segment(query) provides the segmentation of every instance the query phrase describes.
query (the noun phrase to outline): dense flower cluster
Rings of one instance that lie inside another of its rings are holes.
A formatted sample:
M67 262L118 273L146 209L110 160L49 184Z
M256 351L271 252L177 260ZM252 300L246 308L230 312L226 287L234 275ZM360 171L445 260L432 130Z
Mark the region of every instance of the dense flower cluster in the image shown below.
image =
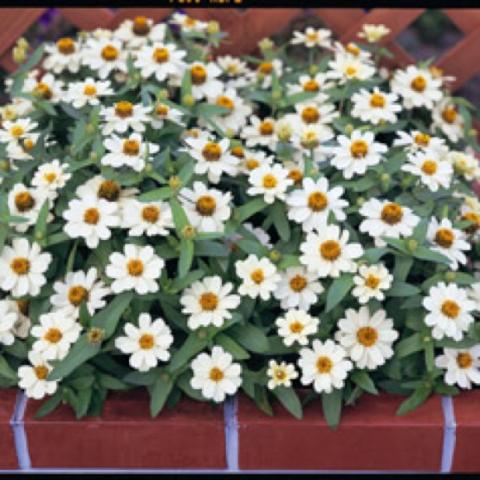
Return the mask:
M116 31L97 30L42 46L6 83L12 102L2 108L0 194L0 386L19 385L30 398L50 397L40 413L46 414L63 401L71 405L79 417L100 412L108 391L145 386L150 393L152 415L186 395L199 400L221 402L241 389L269 414L273 395L295 416L302 416L302 403L320 396L328 423L337 424L342 404L353 404L362 393L382 390L408 395L399 413L415 408L433 392L451 395L480 382L480 286L475 276L480 226L480 205L470 187L480 175L472 126L472 105L449 92L449 78L428 62L391 71L378 65L391 53L377 43L388 31L385 26L366 25L359 36L368 43L339 44L326 29L295 32L290 44L280 49L270 41L260 42L260 58L211 55L224 35L216 25L175 13L166 23L155 24L144 16L123 22ZM305 49L305 58L292 55L289 47ZM310 389L300 401L297 388Z

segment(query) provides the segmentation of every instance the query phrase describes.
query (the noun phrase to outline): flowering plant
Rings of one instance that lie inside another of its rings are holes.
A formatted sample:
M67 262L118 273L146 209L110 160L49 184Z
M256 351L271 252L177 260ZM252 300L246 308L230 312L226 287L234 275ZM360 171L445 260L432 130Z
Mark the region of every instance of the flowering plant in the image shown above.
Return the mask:
M390 71L379 64L390 52L376 43L389 29L369 24L359 36L367 42L339 44L326 29L295 32L292 40L279 48L267 39L260 43L261 57L211 56L224 35L214 22L207 23L176 13L164 24L141 17L123 22L116 31L98 30L41 46L6 83L12 102L2 108L0 211L0 387L19 385L31 399L48 398L37 413L44 416L62 402L70 404L78 417L99 413L108 392L146 386L151 398L151 413L156 416L166 404L171 408L185 395L200 401L221 402L241 389L270 415L272 397L300 419L303 404L320 397L328 424L338 425L343 404L352 404L364 393L376 394L381 390L407 395L398 413L410 412L433 392L450 395L480 382L480 285L474 276L480 228L480 204L472 193L471 184L480 174L474 151L479 149L472 131L473 105L449 93L450 78L427 62ZM291 46L304 48L308 58L292 55Z

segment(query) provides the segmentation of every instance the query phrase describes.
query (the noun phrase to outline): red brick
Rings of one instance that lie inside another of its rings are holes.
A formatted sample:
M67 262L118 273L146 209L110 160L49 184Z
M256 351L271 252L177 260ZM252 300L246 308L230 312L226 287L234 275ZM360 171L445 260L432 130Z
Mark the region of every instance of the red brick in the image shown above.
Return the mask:
M13 417L15 408L17 392L13 390L0 390L0 447L0 470L13 469L18 469L18 464L11 421Z
M480 472L480 457L479 453L480 443L480 391L462 391L460 395L453 398L454 412L457 426L456 431L456 438L453 465L452 470L456 472Z
M71 468L183 468L187 469L218 468L226 468L223 411L221 406L213 407L209 404L183 400L172 410L165 409L155 420L149 416L148 398L145 392L129 392L111 396L105 405L104 411L101 417L90 417L77 421L68 407L63 406L43 419L35 419L34 414L40 403L29 400L25 416L25 425L32 467Z
M314 401L306 407L304 419L299 421L292 417L280 406L274 406L275 417L269 417L259 411L252 401L244 396L240 397L238 412L239 436L239 464L242 469L340 470L440 471L443 437L443 415L440 397L433 397L415 411L403 417L396 416L395 412L404 397L385 395L376 396L364 395L355 407L344 408L340 427L335 432L327 426L323 418L320 400Z

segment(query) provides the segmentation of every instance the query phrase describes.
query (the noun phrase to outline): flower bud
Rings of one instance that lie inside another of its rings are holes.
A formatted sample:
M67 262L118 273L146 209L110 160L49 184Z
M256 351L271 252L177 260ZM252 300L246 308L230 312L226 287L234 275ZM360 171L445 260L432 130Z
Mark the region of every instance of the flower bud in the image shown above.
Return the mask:
M445 279L447 282L451 282L455 281L456 277L456 272L450 271L449 271L445 273Z
M195 98L191 95L185 95L182 99L182 104L188 107L192 107L194 106L196 102Z
M355 127L351 124L347 124L345 127L345 132L348 136L349 135L353 132L354 128Z
M182 181L181 180L178 176L174 175L175 176L171 176L168 181L169 186L174 190L175 190L179 189L182 185Z
M6 172L10 170L10 162L6 159L2 159L4 160L0 160L0 171L2 171Z
M207 29L208 34L212 35L220 32L220 26L218 22L213 20L213 21L208 22Z
M169 98L169 91L166 89L162 89L158 91L157 98L160 100L164 100Z
M418 242L414 239L409 239L407 242L407 247L409 251L413 252L417 249L418 245Z
M88 330L87 334L87 338L90 344L97 344L101 343L104 338L105 332L103 329L97 327L93 327Z
M195 228L191 225L186 225L182 230L182 236L186 239L191 239L195 237L196 233L196 232Z
M278 250L272 250L269 254L270 259L274 262L276 263L277 262L281 259L282 255Z

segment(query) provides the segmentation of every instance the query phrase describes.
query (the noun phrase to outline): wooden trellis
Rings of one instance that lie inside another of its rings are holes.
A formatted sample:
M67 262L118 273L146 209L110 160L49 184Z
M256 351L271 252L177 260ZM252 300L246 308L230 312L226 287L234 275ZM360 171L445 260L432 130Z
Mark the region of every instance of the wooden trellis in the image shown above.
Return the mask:
M295 18L302 14L302 9L296 8L262 9L186 9L188 14L199 19L213 19L219 21L223 29L229 32L229 40L221 49L221 53L243 54L252 52L261 38L275 34L284 28ZM390 33L382 42L395 53L397 64L404 64L415 61L395 40L398 35L423 13L425 9L372 9L366 13L363 9L347 9L320 8L308 10L308 14L318 16L329 29L342 41L354 40L363 23L386 24L391 29ZM442 10L464 34L464 38L448 51L435 64L447 73L456 77L453 89L459 88L480 72L480 8L478 9L446 9ZM60 13L69 23L83 30L89 30L98 27L108 28L115 27L126 18L143 15L158 21L169 15L173 9L165 8L122 8L114 11L108 8L60 8ZM16 41L48 9L42 8L19 9L2 9L0 19L0 65L8 71L15 70L15 65L11 57L11 50Z

